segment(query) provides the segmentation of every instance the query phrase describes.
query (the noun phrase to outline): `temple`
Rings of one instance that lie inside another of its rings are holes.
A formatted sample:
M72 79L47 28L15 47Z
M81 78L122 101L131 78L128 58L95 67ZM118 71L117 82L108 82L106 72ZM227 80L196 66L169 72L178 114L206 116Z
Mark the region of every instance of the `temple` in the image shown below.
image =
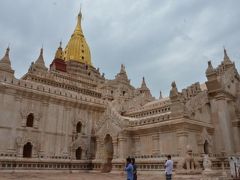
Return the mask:
M159 99L153 97L144 76L140 87L134 87L131 83L124 65L120 65L120 70L114 79L106 79L99 69L95 68L91 60L91 54L81 26L82 15L80 11L76 27L64 50L61 42L49 67L46 67L44 59L44 50L40 49L39 57L31 63L26 74L19 79L15 77L11 64L9 46L0 62L0 170L88 170L94 170L103 172L122 171L127 156L135 157L140 171L163 171L163 165L168 154L172 156L176 173L191 174L203 173L203 155L207 153L212 163L212 169L218 171L222 168L229 169L228 157L240 153L240 77L234 62L230 59L225 48L223 58L219 61L220 65L214 68L209 60L205 74L207 79L205 83L196 82L180 91L177 87L177 83L173 81L170 87L169 97L163 97L161 91Z

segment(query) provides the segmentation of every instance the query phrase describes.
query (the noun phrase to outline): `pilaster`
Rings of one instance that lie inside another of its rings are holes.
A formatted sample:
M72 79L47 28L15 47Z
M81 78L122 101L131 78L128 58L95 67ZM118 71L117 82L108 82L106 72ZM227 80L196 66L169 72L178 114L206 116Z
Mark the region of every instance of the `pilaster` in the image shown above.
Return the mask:
M153 147L152 154L155 155L159 155L160 154L159 143L159 134L156 134L152 136Z
M122 159L126 158L125 155L126 157L126 153L127 145L126 147L127 138L123 136L121 136L118 138L119 142L119 146L118 151L119 149L118 153L119 151L119 158L124 158Z
M113 139L112 144L113 142L113 159L117 159L118 157L118 143L117 139Z
M184 130L179 130L177 133L177 140L178 144L177 149L178 154L182 155L181 156L185 155L187 148L188 132Z

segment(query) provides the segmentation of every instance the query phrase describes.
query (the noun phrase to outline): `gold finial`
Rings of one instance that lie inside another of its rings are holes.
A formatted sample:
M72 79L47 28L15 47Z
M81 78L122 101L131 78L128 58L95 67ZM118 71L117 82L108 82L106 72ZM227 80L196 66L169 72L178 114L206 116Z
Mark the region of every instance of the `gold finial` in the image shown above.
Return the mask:
M63 60L64 59L63 54L62 45L62 41L60 41L59 46L55 54L55 59L62 59Z
M80 2L80 7L78 17L82 18L82 4Z

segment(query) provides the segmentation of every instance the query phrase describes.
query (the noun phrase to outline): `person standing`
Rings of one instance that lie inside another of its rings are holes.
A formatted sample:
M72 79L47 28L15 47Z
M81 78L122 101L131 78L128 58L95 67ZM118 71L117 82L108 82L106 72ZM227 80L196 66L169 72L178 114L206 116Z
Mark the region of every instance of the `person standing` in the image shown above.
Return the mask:
M171 159L171 155L168 155L167 157L168 159L165 163L164 167L165 167L166 180L172 180L172 176L173 166L173 161Z
M137 165L135 163L135 158L132 158L133 174L133 180L137 180Z
M131 159L129 156L126 160L126 163L125 170L127 173L127 180L133 180L133 167L131 163Z

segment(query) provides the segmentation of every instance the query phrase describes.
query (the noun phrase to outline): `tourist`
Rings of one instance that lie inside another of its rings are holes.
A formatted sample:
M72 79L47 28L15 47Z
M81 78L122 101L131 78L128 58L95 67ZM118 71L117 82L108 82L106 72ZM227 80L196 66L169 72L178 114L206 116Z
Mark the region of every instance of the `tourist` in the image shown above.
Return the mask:
M133 180L137 180L137 165L135 163L135 158L130 159L132 160L133 172Z
M166 180L172 180L172 176L173 166L173 161L171 159L171 155L169 155L167 156L168 160L167 159L164 166L165 168Z
M131 159L129 156L126 160L126 163L125 170L127 173L127 180L133 180L133 167L131 163Z

